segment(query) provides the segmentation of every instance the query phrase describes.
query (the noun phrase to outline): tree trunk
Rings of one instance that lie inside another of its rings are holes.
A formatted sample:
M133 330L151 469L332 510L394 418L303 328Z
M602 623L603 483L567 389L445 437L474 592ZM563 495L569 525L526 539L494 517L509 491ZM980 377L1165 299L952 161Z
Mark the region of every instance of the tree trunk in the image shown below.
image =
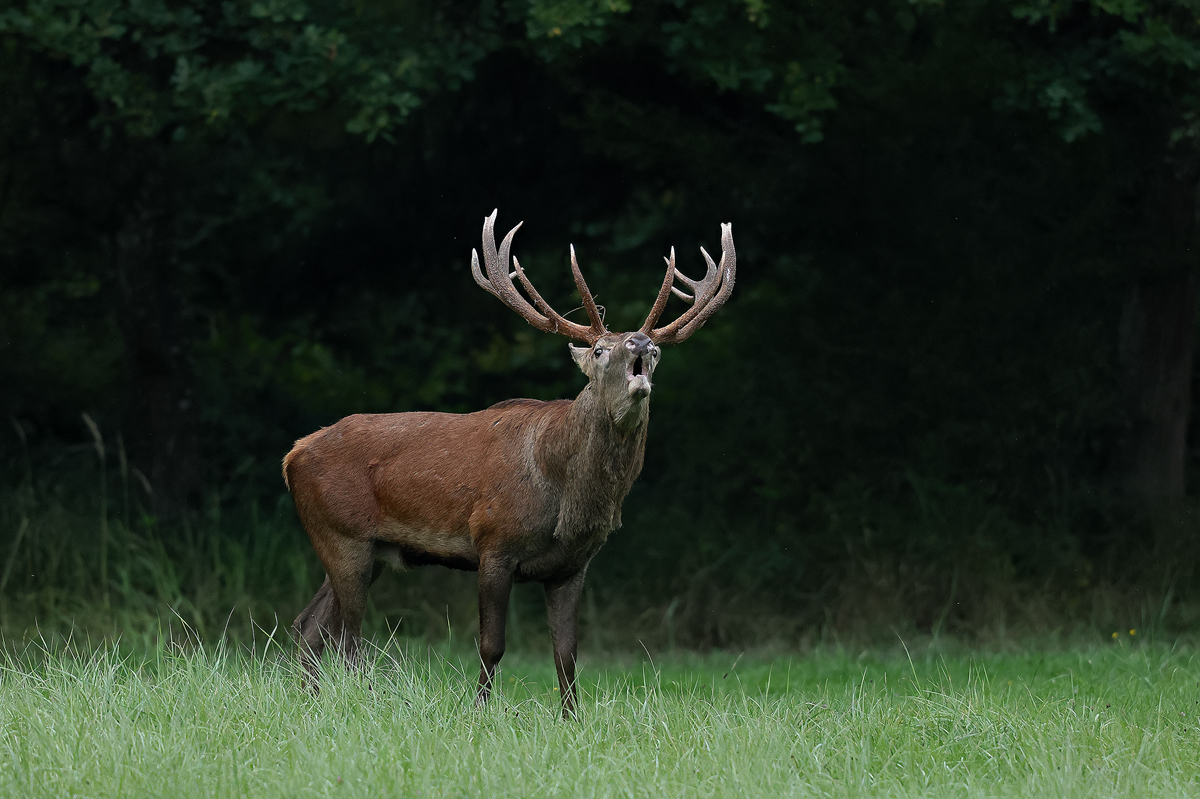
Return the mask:
M151 506L158 515L173 515L197 500L200 490L200 464L195 419L192 372L180 328L180 287L171 239L168 203L159 178L153 174L142 179L138 194L125 214L114 244L120 301L120 322L126 347L130 394L126 403L127 420L124 426L130 445L133 465L143 472L152 489Z
M1184 498L1191 391L1193 377L1197 195L1196 181L1165 168L1148 191L1143 229L1150 239L1140 257L1154 261L1156 269L1143 269L1130 288L1122 318L1120 344L1128 427L1121 449L1121 476L1130 494L1155 507L1176 502Z
M1185 487L1186 441L1189 421L1193 355L1193 323L1195 300L1195 281L1192 271L1183 271L1135 283L1126 302L1122 332L1127 401L1130 425L1124 445L1123 469L1126 486L1132 494L1150 503L1172 502L1183 498Z

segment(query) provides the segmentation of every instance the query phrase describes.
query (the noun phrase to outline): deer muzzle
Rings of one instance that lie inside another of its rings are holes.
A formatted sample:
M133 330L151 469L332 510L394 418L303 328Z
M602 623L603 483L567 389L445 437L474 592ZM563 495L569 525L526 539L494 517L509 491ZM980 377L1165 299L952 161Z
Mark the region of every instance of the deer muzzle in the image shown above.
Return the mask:
M639 332L634 334L625 342L625 346L633 357L627 368L627 389L630 396L639 399L646 397L651 393L650 373L653 367L653 360L657 355L658 351L652 340L644 334Z

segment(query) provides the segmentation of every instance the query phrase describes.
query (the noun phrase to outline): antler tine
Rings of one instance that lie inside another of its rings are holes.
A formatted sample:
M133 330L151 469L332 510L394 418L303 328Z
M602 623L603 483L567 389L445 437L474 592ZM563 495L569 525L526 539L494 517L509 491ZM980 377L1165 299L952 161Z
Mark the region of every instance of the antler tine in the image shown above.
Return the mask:
M606 328L602 317L595 303L577 262L573 244L570 244L570 255L573 277L591 323L591 329L598 331L597 338L605 332Z
M715 263L702 246L701 251L708 265L708 270L704 279L694 282L675 269L673 273L694 291L694 302L691 308L673 322L663 327L649 331L648 335L658 344L672 344L681 342L701 327L724 303L732 292L736 275L736 256L730 223L723 223L722 228L722 253L719 266ZM672 286L672 290L681 295L679 291Z
M709 258L710 268L705 278L699 281L693 281L677 271L677 276L688 283L694 293L690 296L674 288L675 293L692 306L673 322L650 334L653 339L656 335L671 336L692 320L718 292L722 281L722 273ZM707 259L707 254L701 249Z
M593 336L594 329L585 327L569 321L556 312L540 294L529 280L515 255L513 261L515 268L513 274L517 276L528 293L538 307L549 319L552 325L549 332L558 332L592 343L604 332L603 328ZM583 331L576 336L576 331Z
M509 254L513 237L521 225L520 223L507 233L498 252L495 240L494 227L498 212L497 208L484 220L482 244L486 285L480 279L484 277L478 270L478 265L473 253L473 261L472 266L476 281L534 326L543 329L549 324L549 320L537 312L516 290L512 283L512 276L509 272Z
M602 324L587 327L568 321L552 309L536 290L525 275L517 260L513 258L514 269L510 272L509 267L512 240L523 223L519 223L505 235L498 252L495 242L494 225L498 212L497 208L484 222L482 242L486 277L480 269L476 252L472 250L472 273L477 283L499 299L537 329L557 333L592 344L605 332ZM517 290L512 281L516 276L541 311L531 306ZM582 279L576 266L577 286ZM585 302L590 301L590 294L585 294Z
M481 271L477 252L473 247L472 252L472 259L471 266L473 276L477 284L499 299L500 295Z
M638 331L647 335L652 329L663 311L672 292L688 298L684 301L690 301L691 297L684 295L676 289L673 284L678 272L675 267L675 251L672 245L669 258L664 258L667 264L666 274L655 301L647 318Z
M666 298L665 292L668 286L671 292L693 307L674 322L656 332L662 335L669 335L686 324L698 313L700 308L716 293L720 282L720 270L701 246L701 251L707 262L708 267L705 277L700 280L692 280L674 266L674 248L668 263L668 271L655 308L659 312L651 314L641 331L655 337L651 329L661 312L658 301L665 307ZM693 293L689 295L672 284L676 278L689 287Z
M701 251L707 262L708 269L704 278L700 280L693 280L676 268L674 248L672 246L670 257L664 259L669 267L655 304L639 332L650 333L665 307L669 294L673 293L689 305L694 305L699 297L703 303L715 293L719 285L719 269L702 246ZM673 330L687 323L698 312L695 308L665 328ZM675 278L681 281L694 293L689 295L674 285Z
M676 288L675 293L691 305L697 295L701 295L719 282L714 283L714 279L719 275L718 268L702 245L700 250L707 264L707 270L704 278L698 281L691 279L676 269L676 276L692 290L693 295L689 296Z

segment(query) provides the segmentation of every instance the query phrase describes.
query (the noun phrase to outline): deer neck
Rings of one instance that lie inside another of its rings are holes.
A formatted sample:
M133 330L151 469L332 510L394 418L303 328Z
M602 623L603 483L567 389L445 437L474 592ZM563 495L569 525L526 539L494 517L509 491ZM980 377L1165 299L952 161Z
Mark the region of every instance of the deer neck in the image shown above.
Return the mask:
M603 465L632 464L635 460L639 471L648 427L648 398L616 409L608 407L592 384L588 384L573 403L568 415L571 428L576 434L575 459L590 465Z
M641 470L648 427L648 403L617 418L589 384L576 399L563 419L565 427L558 439L567 443L555 459L562 479L562 490L559 518L554 537L567 539L599 535L601 543L609 532L621 525L621 504Z

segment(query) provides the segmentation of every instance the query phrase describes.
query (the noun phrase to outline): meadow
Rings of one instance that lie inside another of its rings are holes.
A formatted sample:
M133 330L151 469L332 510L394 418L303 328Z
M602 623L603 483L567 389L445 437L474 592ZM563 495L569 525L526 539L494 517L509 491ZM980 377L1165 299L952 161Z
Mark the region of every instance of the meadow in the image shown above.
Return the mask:
M861 651L821 647L806 653L584 654L580 721L561 721L550 659L543 652L517 651L502 662L503 688L484 711L472 708L475 666L467 649L389 640L375 646L364 676L331 665L317 697L302 691L291 649L280 636L248 645L199 646L194 638L97 645L42 641L5 648L0 675L0 790L3 796L267 796L543 797L803 796L1185 796L1200 793L1200 657L1191 645L1166 645L1123 630L1105 643L1034 643L1013 651L984 652L938 642Z
M748 594L722 610L704 601L720 584L660 596L611 570L588 588L581 619L582 713L578 722L561 721L539 587L518 585L509 613L510 650L502 664L501 689L488 709L474 710L474 575L428 568L379 580L365 626L373 648L365 676L331 665L316 698L303 690L287 625L320 582L321 571L286 505L230 511L215 501L205 516L165 530L149 515L129 523L124 489L113 493L119 514L68 502L69 491L36 490L29 479L0 499L0 610L0 796L375 796L446 797L469 796L1180 796L1200 794L1200 648L1188 633L1195 604L1145 593L1134 605L1094 592L1083 613L1060 601L1058 615L994 613L989 623L966 631L879 623L865 634L835 623L789 627ZM689 604L729 617L724 645L713 647L677 621Z
M562 722L539 586L518 585L509 613L509 651L501 665L501 688L488 709L474 709L474 575L430 568L384 579L373 589L366 627L372 654L363 676L330 664L317 697L303 690L287 625L320 582L321 571L286 505L226 511L216 501L202 518L164 529L149 515L127 524L124 491L114 492L120 515L73 504L30 480L0 498L0 610L0 796L272 796L538 797L805 796L1200 796L1200 648L1193 636L1196 603L1146 591L1133 603L1099 589L1073 604L1035 593L1055 613L992 614L978 627L890 625L858 592L853 599L879 621L864 633L838 621L781 623L771 604L717 583L686 583L681 593L657 595L611 569L589 586L581 616L582 718ZM691 603L698 618L728 617L720 647L678 622ZM947 609L974 596L966 587L939 601Z

